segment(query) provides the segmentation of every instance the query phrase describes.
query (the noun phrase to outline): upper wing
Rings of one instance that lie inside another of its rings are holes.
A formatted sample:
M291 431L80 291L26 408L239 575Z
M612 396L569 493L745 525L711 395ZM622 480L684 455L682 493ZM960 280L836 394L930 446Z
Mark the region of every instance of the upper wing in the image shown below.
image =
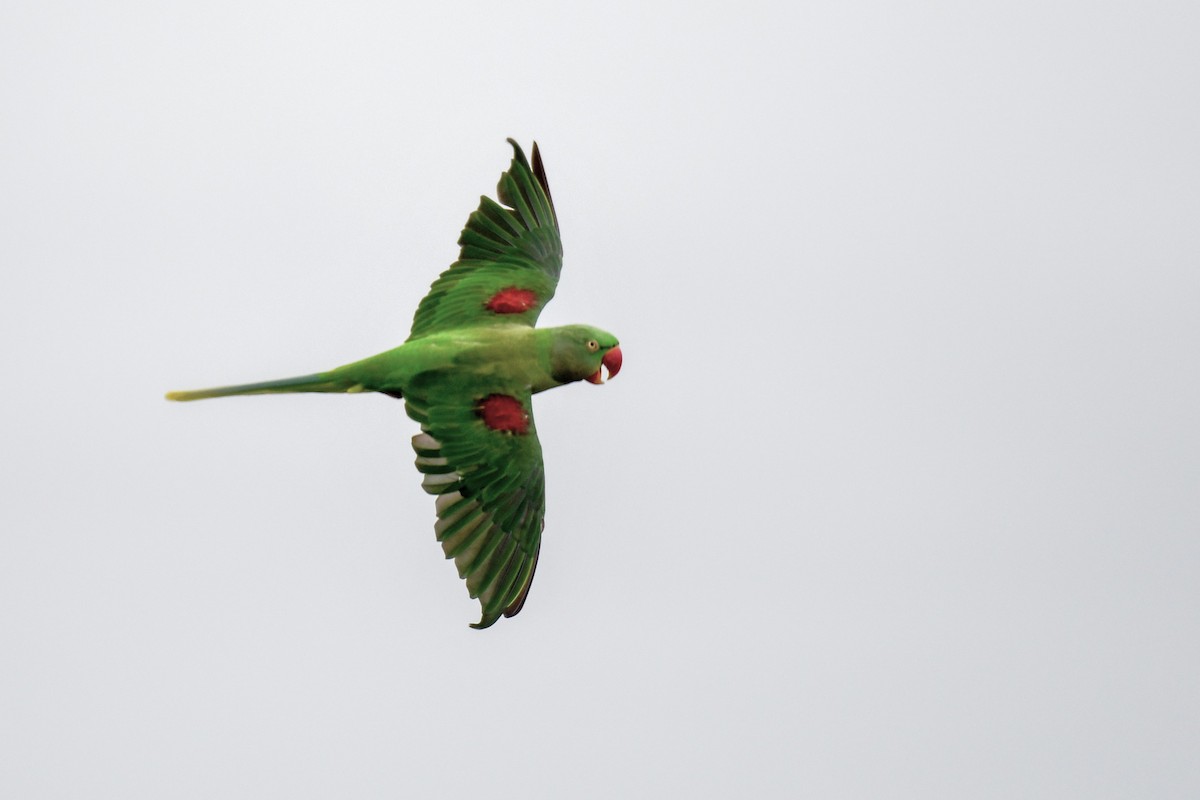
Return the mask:
M503 206L484 195L477 210L471 214L459 239L460 256L433 284L415 313L410 339L439 331L470 326L517 322L533 326L544 305L554 296L562 264L562 247L555 213L538 147L534 143L532 167L515 141L507 139L514 149L513 161L498 183L497 194Z
M435 532L448 558L454 558L460 577L465 579L471 597L480 600L482 616L472 627L489 628L501 615L512 616L520 611L532 581L538 555L545 508L544 477L541 449L533 423L529 389L513 392L480 383L464 393L456 380L456 391L447 392L446 376L430 372L417 377L405 393L406 411L424 430L412 439L418 469L424 474L423 489L437 496Z

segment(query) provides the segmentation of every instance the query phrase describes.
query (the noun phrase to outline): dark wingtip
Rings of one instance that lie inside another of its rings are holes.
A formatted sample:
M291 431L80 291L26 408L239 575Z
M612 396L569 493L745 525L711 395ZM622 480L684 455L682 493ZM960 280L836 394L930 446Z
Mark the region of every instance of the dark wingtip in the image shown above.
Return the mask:
M535 141L532 148L532 170L535 177L542 188L550 205L551 210L556 216L556 212L546 174L537 142Z

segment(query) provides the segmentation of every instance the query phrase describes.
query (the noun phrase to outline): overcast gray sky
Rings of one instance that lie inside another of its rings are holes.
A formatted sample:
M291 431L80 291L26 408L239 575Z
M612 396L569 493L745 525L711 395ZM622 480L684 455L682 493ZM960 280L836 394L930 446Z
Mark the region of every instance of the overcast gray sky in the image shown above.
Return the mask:
M1200 796L1200 269L1200 22L1187 3L725 3L6 3L0 11L0 334L6 387L0 400L0 796L19 798L463 797L1176 798ZM566 268L542 323L590 322L620 335L626 366L610 385L574 385L536 398L547 468L549 509L538 577L523 614L482 633L468 629L478 610L438 548L408 441L417 428L389 397L293 396L167 404L163 391L311 373L398 345L429 282L453 259L459 227L510 160L505 136L541 143L562 226Z

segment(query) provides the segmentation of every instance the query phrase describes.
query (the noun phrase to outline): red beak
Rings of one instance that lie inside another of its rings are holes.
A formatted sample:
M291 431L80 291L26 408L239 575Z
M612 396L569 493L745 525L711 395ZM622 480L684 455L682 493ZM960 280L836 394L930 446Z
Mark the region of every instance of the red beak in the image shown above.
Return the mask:
M620 370L622 365L622 353L618 345L608 351L602 359L602 365L608 369L608 379L614 378Z
M613 346L602 358L601 364L606 368L610 379L618 373L622 365L622 354L619 347ZM586 380L594 384L600 384L604 382L604 378L602 375L602 370L598 369L595 373L587 377Z

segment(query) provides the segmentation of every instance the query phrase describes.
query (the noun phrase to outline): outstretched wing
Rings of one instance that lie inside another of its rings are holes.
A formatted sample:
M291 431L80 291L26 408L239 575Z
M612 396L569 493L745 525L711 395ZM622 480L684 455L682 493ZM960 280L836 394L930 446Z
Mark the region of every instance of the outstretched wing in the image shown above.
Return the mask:
M405 393L406 410L424 431L413 438L417 468L424 474L423 489L437 496L435 533L448 559L453 558L472 598L480 599L482 617L472 628L487 628L503 615L512 617L520 611L531 584L538 557L545 508L544 475L541 450L533 423L530 390L513 391L508 387L478 381L464 393L461 375L453 379L437 372L419 375Z
M556 217L538 147L534 143L532 167L515 141L508 139L514 150L513 162L500 179L497 189L499 203L485 196L469 218L458 242L461 248L459 259L437 278L415 313L410 340L432 333L464 327L517 322L533 327L542 308L554 295L562 265L562 247Z

